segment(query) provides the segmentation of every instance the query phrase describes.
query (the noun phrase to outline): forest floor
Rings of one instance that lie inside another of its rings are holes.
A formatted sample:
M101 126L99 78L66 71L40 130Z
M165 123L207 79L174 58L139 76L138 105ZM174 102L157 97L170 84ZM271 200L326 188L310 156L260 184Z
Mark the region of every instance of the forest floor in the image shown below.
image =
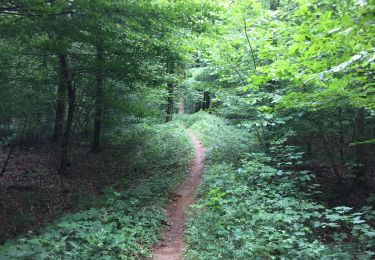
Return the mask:
M31 146L19 146L14 149L5 173L0 179L0 245L8 239L12 239L29 231L37 234L41 228L63 214L74 212L90 206L90 201L103 193L103 188L109 186L121 189L123 185L131 186L147 175L142 173L134 174L136 170L134 164L131 159L124 162L123 158L133 158L129 155L135 151L111 146L106 147L106 153L93 154L88 152L89 147L85 146L77 147L74 162L69 169L69 174L65 176L58 176L56 169L57 153L53 144L39 144ZM130 173L125 177L122 172Z
M188 206L194 202L194 197L195 191L202 177L204 165L204 148L200 141L193 132L194 131L189 130L190 135L195 149L195 157L192 162L186 179L178 188L173 195L172 200L167 207L167 226L163 232L163 238L159 243L155 245L152 251L153 257L150 259L165 260L175 260L182 259L183 243L183 235L186 218L186 210Z

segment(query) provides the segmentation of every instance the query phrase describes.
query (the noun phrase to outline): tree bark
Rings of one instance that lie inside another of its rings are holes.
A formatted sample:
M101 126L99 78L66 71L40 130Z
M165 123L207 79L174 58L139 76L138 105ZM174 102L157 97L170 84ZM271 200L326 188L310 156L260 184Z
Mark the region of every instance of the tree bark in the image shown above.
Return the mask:
M66 79L64 79L64 75L62 73L61 57L59 56L60 71L57 72L58 78L58 85L56 103L55 120L54 124L54 128L52 137L52 141L60 143L63 137L64 132L64 128L66 117L67 108L66 107L66 98L67 92ZM51 7L55 7L55 0L50 0ZM61 37L57 37L57 41L60 45L62 41ZM55 16L50 18L52 21L56 21L56 17ZM50 40L54 40L56 39L52 39Z
M366 173L368 163L367 159L367 155L366 144L358 144L356 145L356 149L357 159L359 164L356 170L356 175L353 184L353 188L358 189L363 189L367 188L367 184ZM356 111L355 119L355 123L356 141L359 142L363 141L366 139L365 132L365 111L362 107Z
M276 11L279 6L279 2L281 1L277 0L270 0L270 10L275 11Z
M10 159L12 154L14 150L14 146L12 145L10 148L9 153L8 151L8 155L4 162L0 173L0 177L3 176L3 175L5 172Z
M340 126L339 131L339 152L340 160L343 167L345 166L345 155L344 151L345 143L345 136L343 124L343 112L341 108L339 106L338 110L338 114L339 128Z
M248 30L247 26L246 17L245 19L245 14L243 14L244 31L246 38L250 51L253 61L254 69L255 71L257 67L257 64L253 49L251 44L249 36L247 30Z
M52 139L53 142L59 142L63 136L65 119L66 117L66 98L65 98L67 90L65 82L63 81L61 76L60 75L60 80L57 91L56 108L56 110L54 128Z
M68 58L67 54L60 54L59 59L62 77L63 81L66 85L68 94L68 114L66 122L63 137L60 146L60 163L59 174L65 174L66 170L69 165L70 140L73 122L73 118L75 109L75 101L76 97L74 88L73 83L72 75L69 67Z
M95 153L100 151L101 149L101 143L100 141L102 124L103 112L103 78L104 80L103 66L104 59L103 52L103 46L104 45L100 44L97 47L97 58L96 56L97 61L96 84L96 97L94 125L94 130L93 141L91 151Z
M179 104L178 112L179 114L183 114L185 113L185 109L184 94L181 92L183 91L180 91Z
M205 91L204 94L204 110L208 110L210 107L211 99L208 91Z
M168 122L172 121L173 117L174 107L174 84L171 82L170 81L167 85L168 94L167 101L167 111L166 122Z
M167 99L167 109L166 114L167 112L166 118L166 122L168 122L172 121L173 117L174 109L174 83L171 81L167 83L167 90L168 94ZM167 70L170 75L172 75L174 72L174 66L175 66L173 58L170 58L167 63Z

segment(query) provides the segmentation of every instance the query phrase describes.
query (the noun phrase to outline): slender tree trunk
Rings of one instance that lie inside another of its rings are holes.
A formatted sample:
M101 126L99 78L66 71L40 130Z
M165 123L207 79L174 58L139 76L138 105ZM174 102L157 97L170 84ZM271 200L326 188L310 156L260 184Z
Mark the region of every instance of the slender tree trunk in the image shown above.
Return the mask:
M223 56L227 58L225 59L236 73L239 77L241 81L243 86L246 86L247 85L244 79L245 78L236 67L236 66L233 65L230 60L230 57L226 55Z
M210 107L210 100L211 102L210 96L208 91L205 91L204 94L204 110L208 110Z
M179 103L178 113L180 114L184 114L185 112L184 94L181 90L180 92Z
M170 83L167 84L168 91L167 104L167 111L166 122L168 122L172 121L174 109L174 84L170 82Z
M56 108L56 110L54 128L52 139L53 142L59 142L63 136L65 119L66 119L66 94L67 90L65 82L63 81L61 76L60 75L60 80L57 91Z
M201 67L201 56L199 51L197 51L195 55L195 67Z
M339 140L340 144L339 149L340 159L342 166L345 166L345 156L344 152L345 140L344 130L343 123L343 113L341 108L339 106L338 110L338 114L339 114L338 118L339 122L339 127L340 125L339 132L340 137Z
M248 32L247 24L245 14L243 14L244 31L246 38L250 51L253 61L254 69L255 71L257 67L257 64L253 48L252 47L251 42L249 37Z
M4 162L0 172L0 177L5 173L6 169L12 154L14 150L14 145L11 145L10 150L9 149L8 155Z
M307 140L306 147L308 157L311 157L312 155L312 143L310 139L313 139L311 138L310 138Z
M357 168L356 175L353 185L354 189L363 189L367 188L366 172L368 163L367 158L366 145L364 144L359 144L357 145L356 146L356 152L359 164ZM365 134L365 110L362 108L356 111L355 121L356 141L359 142L363 141L366 139Z
M167 109L166 114L167 112L166 118L166 122L168 122L172 121L173 117L174 109L174 84L173 82L169 82L167 85L167 90L168 94L167 99ZM170 59L167 64L167 69L168 73L172 75L174 72L174 65L175 67L174 60L172 59Z
M64 65L67 70L67 55L59 55L60 71L57 73L59 78L58 88L57 90L56 109L54 129L52 139L53 142L57 142L61 144L64 133L64 129L65 121L67 120L66 116L67 110L66 100L67 90L67 79L65 74L64 76ZM62 42L62 38L57 36L57 41L60 45ZM55 5L55 0L51 0L50 3L53 8ZM49 19L56 20L56 16L53 16Z
M61 141L60 148L60 163L59 174L66 174L66 169L69 164L70 137L72 129L74 112L75 110L75 90L73 85L73 81L70 69L69 67L68 58L66 54L60 54L59 59L61 70L62 77L63 81L66 85L68 94L68 114L65 126L63 137Z
M331 169L333 172L338 184L342 183L342 178L340 174L339 170L336 163L335 156L335 152L331 145L332 143L330 140L330 136L328 135L327 137L324 133L324 126L322 121L318 126L319 131L319 135L323 138L323 143L324 149L323 149L326 156L328 160L331 165Z
M92 147L91 151L94 152L99 152L101 149L100 139L101 133L103 113L103 80L104 76L103 69L103 64L104 60L103 53L103 46L104 45L100 44L97 47L97 63L98 65L96 75L96 101L95 108L94 129L94 133Z
M276 11L279 6L279 2L281 1L277 0L270 0L270 10L275 11Z

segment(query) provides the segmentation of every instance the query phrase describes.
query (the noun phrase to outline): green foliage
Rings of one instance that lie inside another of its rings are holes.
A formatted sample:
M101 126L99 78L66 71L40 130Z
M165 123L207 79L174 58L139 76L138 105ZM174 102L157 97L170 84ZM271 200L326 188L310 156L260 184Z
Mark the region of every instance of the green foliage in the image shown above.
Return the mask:
M228 121L219 117L208 114L204 112L200 112L189 116L180 116L179 119L184 121L185 124L195 131L200 139L207 148L206 151L206 157L211 163L220 162L236 163L243 157L245 153L256 146L256 142L252 141L251 135L246 132L228 124ZM219 142L216 140L222 140Z
M152 125L143 124L143 127L148 129L147 134L143 136L146 143L144 149L143 159L147 161L148 164L156 166L158 170L174 169L180 165L182 160L183 160L185 164L189 162L192 157L192 145L190 144L190 140L183 126L179 123L171 122L171 123L157 127L156 128Z
M221 25L216 25L216 33L204 34L200 37L199 47L206 66L199 78L210 78L210 89L215 97L215 107L219 114L240 124L256 135L263 149L267 152L271 141L287 137L285 141L308 152L310 167L330 167L336 176L344 176L350 182L349 174L358 179L363 172L364 180L370 176L373 165L369 160L375 154L372 143L374 124L373 68L374 64L374 35L373 12L375 7L373 1L324 1L316 0L268 1L254 0L228 2L226 17ZM354 173L349 165L365 165Z
M286 258L318 258L325 247L313 238L312 229L308 224L318 213L319 206L304 200L298 199L290 195L295 187L287 183L278 181L279 175L278 171L263 164L254 161L247 163L237 170L226 165L214 165L206 171L205 183L200 192L203 197L192 210L192 214L187 234L190 247L187 253L187 259L253 259L279 257ZM220 190L221 197L212 193L213 190ZM211 203L215 199L215 204Z
M13 241L8 241L5 245L0 247L0 259L137 259L148 255L150 246L158 240L165 221L164 208L169 198L169 194L184 177L192 155L192 146L185 130L180 124L172 123L164 125L154 125L142 124L134 127L132 133L123 133L123 139L138 145L133 148L135 152L133 159L137 168L141 169L145 177L136 185L132 184L132 188L125 190L115 190L109 187L105 190L104 195L94 199L87 203L92 208L64 216L45 228L39 236L31 234ZM124 179L125 184L131 180ZM22 218L14 221L24 221Z
M33 141L52 136L58 107L66 107L69 100L65 90L60 96L57 92L58 86L67 87L59 58L63 56L69 61L67 67L75 92L73 130L71 143L79 137L83 139L91 134L95 111L99 107L103 107L102 129L108 130L121 118L129 115L142 118L149 116L163 118L165 111L165 85L172 80L177 82L189 54L193 51L190 41L196 32L201 33L209 28L210 21L216 18L219 7L212 1L166 1L162 0L144 1L114 1L104 0L82 1L23 1L15 0L0 3L0 140L16 133L21 141L25 139ZM179 68L174 74L166 71L167 64L173 60ZM97 93L98 81L101 89ZM62 118L67 117L64 112Z
M210 155L218 158L211 158L205 171L203 183L198 192L199 201L191 207L186 233L187 247L185 254L187 259L350 259L357 257L364 259L370 259L373 254L374 230L368 224L372 220L375 211L370 207L364 208L361 212L346 214L351 208L339 207L332 210L310 200L300 189L302 184L310 181L311 177L306 171L279 170L266 165L274 161L279 161L282 168L297 164L301 158L301 153L296 152L292 146L275 160L262 153L244 154L240 163L236 162L236 157L225 158L217 152ZM204 128L194 128L205 142L208 149L218 146L224 151L230 150L232 136L216 134L228 127L233 130L241 131L232 126L225 126L226 122L222 120L220 124L213 127L208 131ZM337 232L333 233L331 243L323 243L317 232L323 232L327 228L337 228ZM205 121L211 122L219 120L213 116L201 114ZM184 120L198 126L197 115ZM247 139L246 143L253 143L252 139Z
M124 143L134 152L135 172L151 178L129 191L108 191L100 205L62 219L39 236L8 244L1 249L8 256L23 258L48 258L59 257L78 258L132 258L147 255L147 246L154 242L161 223L161 208L167 196L162 191L171 189L191 157L191 146L180 122L154 126L165 117L166 97L170 97L169 104L173 106L173 87L184 93L188 111L196 111L195 102L207 90L210 94L212 111L226 119L202 113L177 118L196 132L206 147L206 156L209 167L200 193L201 199L193 210L188 232L189 258L215 259L284 258L369 258L373 247L373 228L366 223L371 221L372 209L366 208L356 213L342 207L327 210L305 197L317 192L311 183L313 175L307 169L322 169L333 174L339 184L348 181L351 186L363 192L370 182L374 153L374 44L374 1L368 0L254 0L246 1L216 0L154 0L124 1L120 0L62 1L13 0L0 4L0 145L49 137L58 118L53 111L68 104L66 92L60 100L56 90L71 81L76 99L69 98L75 107L72 130L67 132L62 158L68 157L68 148L79 136L87 142L94 116L104 130L103 139L109 142ZM316 229L334 229L334 236L323 244L315 233ZM198 60L188 72L192 74L187 80L185 70L194 58ZM61 56L70 62L65 70L61 64ZM27 217L14 220L23 223ZM63 70L73 77L64 76Z

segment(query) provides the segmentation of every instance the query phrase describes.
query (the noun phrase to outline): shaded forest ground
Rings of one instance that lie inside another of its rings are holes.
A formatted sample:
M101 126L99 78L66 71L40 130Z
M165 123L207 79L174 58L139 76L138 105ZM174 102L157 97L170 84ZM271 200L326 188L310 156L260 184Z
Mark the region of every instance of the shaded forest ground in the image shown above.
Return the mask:
M103 189L110 186L116 189L124 189L152 173L138 172L132 155L135 151L135 147L108 146L104 148L106 152L94 154L89 152L89 147L84 146L76 147L73 162L66 177L57 174L57 153L54 145L48 144L36 144L38 145L18 146L14 149L4 174L0 179L0 242L13 238L18 235L30 231L37 234L40 228L53 219L61 215L90 207L90 202L97 196L103 194Z
M358 209L367 204L371 204L375 205L375 186L371 184L375 182L375 175L370 175L368 179L369 183L371 183L366 189L353 189L350 180L343 183L338 183L336 178L332 172L328 170L321 169L319 170L311 171L315 174L316 178L314 178L313 183L319 185L319 190L322 192L314 196L315 200L321 203L325 203L327 206L332 207L346 205L353 208Z
M158 125L145 122L139 125L133 125L116 135L116 145L106 146L103 153L94 154L89 152L87 146L75 147L72 163L66 176L57 176L56 171L54 147L46 144L16 147L1 181L3 196L1 200L1 207L2 240L21 236L15 240L8 240L2 248L0 245L0 256L9 259L29 258L38 259L46 257L79 257L97 258L108 256L116 258L140 257L149 255L149 249L159 237L165 222L164 208L177 184L181 182L185 175L193 154L193 149L188 135L181 124L175 123Z
M116 145L104 147L105 153L92 154L85 145L75 147L72 162L67 176L59 176L56 172L56 156L53 145L41 144L29 146L19 146L15 148L4 175L0 178L1 190L1 212L2 240L13 238L17 235L25 235L28 240L19 240L6 244L7 252L15 258L29 255L38 256L39 252L29 250L36 245L54 256L65 255L67 249L70 255L84 254L88 257L99 257L102 250L98 244L91 244L85 225L94 226L94 231L106 227L106 222L95 223L104 216L111 215L109 223L122 223L114 230L109 231L107 235L97 238L104 245L116 248L112 252L114 257L149 256L149 249L160 237L163 226L169 225L163 212L166 203L177 195L173 191L176 185L181 182L192 152L186 133L180 121L187 126L192 126L205 145L209 147L207 157L209 167L206 171L207 175L198 196L200 201L193 208L187 231L188 250L186 254L188 258L209 252L217 246L228 253L233 241L220 245L211 240L211 235L220 236L227 232L214 225L229 225L229 230L242 230L241 215L232 220L222 213L222 209L231 210L231 203L240 204L239 210L241 214L258 208L248 205L243 208L242 203L255 198L245 196L256 196L255 190L245 194L240 193L236 185L244 184L253 178L257 192L266 192L261 196L268 196L282 207L295 200L296 204L291 205L293 210L288 216L278 208L269 208L266 216L279 217L288 222L290 217L296 225L301 224L307 231L310 227L297 221L311 221L301 216L321 214L321 207L302 199L302 205L307 202L310 209L299 208L301 198L305 196L297 190L302 187L302 191L309 192L309 185L295 186L297 178L280 175L276 170L267 166L272 161L264 154L256 154L259 148L257 142L252 134L230 125L229 121L204 113L199 113L192 116L179 116L175 123L147 126L134 126L124 134L123 142ZM337 189L338 185L333 175L328 171L321 170L309 184L320 184L311 198L329 208L340 206L349 206L357 210L371 203L368 199L373 190L369 189L359 192L351 192L345 184L341 190ZM354 243L357 238L351 232L351 224L338 227L317 228L313 231L318 240L325 245L333 246L333 250L341 250L343 243ZM271 235L263 234L252 237L244 231L240 238L235 238L240 233L232 234L235 239L252 239L259 236L259 243L270 243ZM120 237L129 232L132 242L121 242L120 246L113 243L111 236L117 237L117 231ZM40 245L41 241L57 230L58 234L55 238L57 244ZM332 238L335 234L340 233L350 234L345 240L338 243ZM123 212L133 201L133 197L139 198L137 207L127 212ZM61 239L68 229L78 233L66 241ZM247 181L231 183L235 172ZM290 197L272 197L274 192L291 193ZM279 251L272 251L272 244L261 252L279 255ZM271 181L264 177L257 179L258 173L277 177ZM302 234L297 227L286 237L292 239L295 232ZM112 200L118 196L120 200L120 208ZM18 244L25 250L14 250L12 246ZM273 229L273 224L280 225L272 222L263 227ZM68 220L59 221L59 216L68 216ZM237 248L235 254L248 254ZM260 217L259 212L254 211L251 216ZM140 223L141 227L132 227L133 222ZM78 250L68 244L72 242L77 245ZM370 219L367 223L373 227L374 223ZM282 190L292 184L292 189ZM88 247L90 251L79 251ZM273 184L271 193L268 186ZM237 194L240 200L236 202ZM233 167L240 167L235 171Z
M93 197L103 194L103 188L110 186L120 189L136 184L140 179L147 177L150 173L139 172L132 157L135 147L108 146L103 149L107 152L95 154L89 152L89 147L84 146L76 147L73 163L66 178L57 174L57 156L55 146L50 144L19 145L14 149L4 174L0 179L0 243L30 230L36 232L49 221L65 213L70 213L88 206ZM323 168L313 170L317 177L312 182L319 185L321 193L314 195L315 200L331 207L346 205L358 209L365 205L371 194L375 193L374 186L369 186L368 190L352 190L349 183L337 183L337 179L332 172ZM6 150L1 158L1 163L5 162ZM371 181L375 182L373 175Z

